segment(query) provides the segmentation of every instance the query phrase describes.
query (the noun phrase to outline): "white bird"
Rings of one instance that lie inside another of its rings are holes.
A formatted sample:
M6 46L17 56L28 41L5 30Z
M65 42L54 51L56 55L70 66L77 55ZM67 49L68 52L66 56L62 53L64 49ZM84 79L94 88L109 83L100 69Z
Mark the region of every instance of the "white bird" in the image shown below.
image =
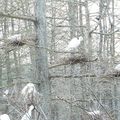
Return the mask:
M86 112L90 115L100 115L100 111L98 110L91 112Z
M38 93L36 89L34 84L33 83L29 83L22 89L21 94L23 97L25 103L29 103L29 104L34 101L37 101L35 100L37 95L38 95Z
M9 38L8 39L13 41L18 40L22 39L21 38L21 34L16 34L12 36L7 37Z
M5 97L9 94L9 90L8 89L3 92L3 97Z
M9 91L8 89L4 91L4 94L8 95Z
M10 118L7 114L4 114L0 115L0 120L10 120Z
M32 104L29 108L28 112L26 112L23 116L21 120L30 120L32 116L32 111L34 108L34 106Z
M116 65L114 69L119 72L120 72L120 64Z
M72 39L69 43L66 49L68 51L72 50L78 47L83 39L84 38L80 36L79 39L75 38Z
M29 83L22 89L21 93L24 97L25 96L28 94L32 93L37 92L34 84L33 83Z

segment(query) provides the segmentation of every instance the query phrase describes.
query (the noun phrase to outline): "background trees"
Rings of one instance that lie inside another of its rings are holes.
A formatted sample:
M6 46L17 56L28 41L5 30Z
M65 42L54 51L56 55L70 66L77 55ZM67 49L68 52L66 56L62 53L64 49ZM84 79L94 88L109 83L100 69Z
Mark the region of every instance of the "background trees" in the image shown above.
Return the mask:
M9 113L12 119L20 118L22 112L21 107L22 102L18 99L23 86L29 82L34 83L39 92L43 95L44 99L41 103L39 107L42 106L43 110L49 119L59 120L60 119L71 119L78 120L91 119L94 117L99 117L99 119L109 119L115 120L119 119L119 107L120 103L119 92L119 71L116 72L114 68L119 62L120 58L119 53L120 52L119 47L120 42L119 39L119 8L120 2L117 0L68 0L70 1L62 0L35 0L37 1L31 0L26 1L24 0L1 0L0 15L0 82L1 94L0 111L3 112ZM84 40L80 44L79 48L74 51L64 51L69 42L74 37L78 37L82 36ZM10 91L7 99L2 96L7 88ZM20 38L13 38L16 34L20 34ZM98 112L100 115L95 116ZM90 112L96 113L92 115ZM4 106L2 103L4 100Z

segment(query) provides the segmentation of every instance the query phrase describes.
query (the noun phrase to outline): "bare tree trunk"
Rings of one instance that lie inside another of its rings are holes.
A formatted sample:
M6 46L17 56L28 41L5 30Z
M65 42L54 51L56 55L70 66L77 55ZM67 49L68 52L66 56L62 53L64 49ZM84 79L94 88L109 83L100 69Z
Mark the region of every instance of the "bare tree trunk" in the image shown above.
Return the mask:
M77 35L76 27L74 26L76 26L78 22L76 21L77 19L77 15L76 17L77 11L77 5L75 4L76 0L71 0L68 2L69 8L69 16L70 22L69 20L70 28L70 34L71 38L78 36Z
M70 38L72 39L74 37L78 37L78 32L77 28L78 24L78 4L74 4L77 3L77 0L69 0L68 4L69 8L69 9L68 13L69 17L70 22L69 20L70 28ZM76 116L78 113L74 111L76 111L73 105L72 106L73 98L74 96L75 98L75 93L74 95L75 91L75 86L74 82L75 82L74 78L72 79L71 77L70 82L70 98L71 96L70 103L70 118L68 119L72 120L76 120ZM74 76L74 67L75 69L74 65L71 65L71 70L70 71L73 78ZM74 54L71 54L71 56L74 56Z
M100 36L99 49L99 54L98 52L100 60L102 60L102 48L103 38L102 31L103 33L102 28L101 18L102 12L102 5L101 7L102 3L102 0L100 0L99 7L99 26L100 32Z
M11 78L11 74L10 70L11 70L10 62L9 53L7 51L7 47L5 51L6 57L6 61L5 59L6 64L7 78L7 83L8 85L12 83L13 82ZM7 26L8 28L7 23L7 19L5 17L4 22L4 33L3 34L5 39L7 36ZM6 1L8 0L4 1L5 9L5 13L7 10L8 1ZM5 40L5 42L6 42L6 41Z
M0 86L2 86L2 55L0 55Z
M114 32L115 22L114 9L114 0L110 1L112 2L112 16L110 20L111 20L111 31L113 34L111 36L111 56L112 64L114 64L115 50L115 37Z
M114 4L115 6L114 2L116 1L112 0L111 0L112 4L112 10L111 25L111 30L113 34L111 36L111 60L112 68L114 66L115 60L115 36L114 32L115 28L115 21L114 8ZM118 93L119 95L118 90L118 83L117 79L114 80L113 93L114 99L113 104L113 108L115 111L114 116L115 114L115 120L118 120L119 118L119 114L117 110L120 109L118 107L118 103L119 103L117 99L116 100Z
M85 12L86 16L86 35L85 36L87 40L86 43L87 41L88 53L89 59L91 57L92 53L92 44L90 32L90 23L89 12L88 5L88 1L86 0L85 3L85 10L86 14Z
M44 48L47 48L47 42L46 25L45 8L45 0L36 0L36 8L35 10L36 14L37 22L35 23L37 36L36 45L36 62L37 76L39 91L41 93L42 93L45 99L44 103L43 104L43 110L45 113L48 119L49 120L50 120L50 112L51 114L50 105L50 82L48 78L48 65L47 54L47 50ZM39 49L42 47L44 49Z
M81 4L81 0L79 0L79 14L78 12L79 16L79 20L80 26L83 26L83 13L82 9L83 5ZM81 27L80 30L80 35L84 36L82 35L84 35L83 31L83 27Z
M56 14L56 7L55 9L54 5L55 7L54 2L55 1L51 0L51 7L52 11L51 9L52 14L51 12L52 16L51 23L52 24L51 29L51 42L50 47L51 45L51 50L53 50L54 52L55 48L55 32L56 18L55 20ZM50 63L53 64L51 63L55 62L55 58L56 58L54 53L50 53Z

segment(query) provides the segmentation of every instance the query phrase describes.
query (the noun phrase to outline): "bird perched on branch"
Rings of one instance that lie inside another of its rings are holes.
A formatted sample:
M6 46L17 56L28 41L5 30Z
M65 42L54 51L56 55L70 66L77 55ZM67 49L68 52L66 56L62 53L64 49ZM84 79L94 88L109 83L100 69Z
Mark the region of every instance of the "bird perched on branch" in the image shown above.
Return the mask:
M37 91L34 84L33 83L29 83L22 89L21 93L24 98L24 99L28 99L32 101L33 96L36 96L34 95L38 92Z
M23 116L21 120L30 120L32 116L32 112L34 108L34 106L32 104L29 108L28 112L26 112Z
M90 116L88 117L92 119L90 120L103 120L104 118L102 114L103 113L98 110L94 110L96 111L88 112L86 113Z
M90 115L100 115L100 111L98 110L91 112L86 112Z
M74 50L76 48L80 45L81 41L83 41L83 37L80 36L78 40L78 38L74 38L71 40L66 48L66 51Z
M120 64L119 64L115 66L114 70L117 70L115 71L120 72Z
M4 92L3 90L3 98L7 98L8 94L9 94L9 90L7 88Z
M36 89L34 84L32 83L28 83L21 91L21 93L22 97L20 97L24 99L23 103L24 102L27 106L27 104L34 104L32 103L38 104L41 100L42 96Z
M16 35L9 36L8 39L13 41L16 40L20 40L21 38L21 34L14 34Z
M7 114L4 114L0 115L0 120L10 120L10 118Z
M21 39L22 38L21 34L16 34L12 36L7 37L9 38L7 39L10 40L10 44L14 46L17 46L15 45L20 46L21 46L25 44Z

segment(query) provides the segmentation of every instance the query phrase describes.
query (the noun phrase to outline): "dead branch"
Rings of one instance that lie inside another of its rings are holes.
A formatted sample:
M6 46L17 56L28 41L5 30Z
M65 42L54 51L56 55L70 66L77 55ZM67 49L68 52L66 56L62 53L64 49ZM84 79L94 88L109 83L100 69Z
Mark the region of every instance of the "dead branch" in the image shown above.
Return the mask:
M11 15L7 13L0 12L0 17L15 18L16 19L26 20L29 21L36 22L36 18L33 16L20 16L22 15L19 16L15 15Z
M113 72L109 72L103 75L102 77L105 78L109 78L120 77L120 72L118 71L111 71Z
M74 78L87 77L98 77L94 74L85 74L81 75L77 76L79 75L72 76L74 75L63 75L65 76L61 75L54 75L53 77L51 74L49 78L51 79L54 78Z
M76 57L67 57L62 61L60 62L62 63L56 64L54 65L49 67L49 69L54 68L60 66L67 65L71 65L79 63L92 62L93 62L97 60L97 58L96 58L93 60L89 60L89 59L85 57L78 56Z

